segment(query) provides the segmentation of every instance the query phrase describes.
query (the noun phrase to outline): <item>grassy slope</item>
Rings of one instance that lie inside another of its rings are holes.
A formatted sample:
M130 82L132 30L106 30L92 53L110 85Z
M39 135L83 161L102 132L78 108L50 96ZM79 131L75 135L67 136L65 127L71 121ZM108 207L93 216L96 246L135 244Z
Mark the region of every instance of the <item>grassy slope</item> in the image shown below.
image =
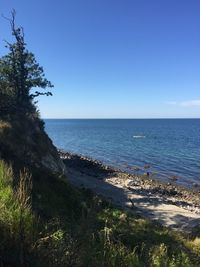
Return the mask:
M180 234L161 227L151 222L112 207L106 202L95 196L89 190L78 190L70 186L67 182L47 174L33 174L33 184L31 185L28 173L22 173L20 183L17 190L13 190L12 185L13 175L10 167L1 162L0 165L0 266L96 266L163 266L200 266L200 258L198 255L200 251L200 243L198 238L189 239Z

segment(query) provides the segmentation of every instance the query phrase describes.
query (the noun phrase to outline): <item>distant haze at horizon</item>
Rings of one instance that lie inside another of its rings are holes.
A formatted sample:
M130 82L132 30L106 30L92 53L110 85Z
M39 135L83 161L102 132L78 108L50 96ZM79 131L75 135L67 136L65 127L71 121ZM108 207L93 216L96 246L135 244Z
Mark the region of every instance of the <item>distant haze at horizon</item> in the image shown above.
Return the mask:
M10 11L14 8L17 12L16 23L24 27L26 40L29 50L35 54L38 61L44 68L47 77L56 87L52 90L53 97L40 97L38 105L42 117L47 118L137 118L200 118L200 0L176 0L128 1L109 0L96 1L86 0L68 1L60 0L59 4L54 1L0 0L0 12L9 18ZM8 22L1 17L0 21L1 35L0 56L6 53L6 49L2 48L4 44L2 40L12 41Z
M158 119L162 120L172 119L176 120L181 119L187 119L185 120L194 119L200 119L200 117L144 117L138 118L140 117L135 118L133 117L127 118L129 117L123 117L119 118L115 117L111 118L107 117L104 118L100 117L98 118L94 117L76 117L72 118L62 117L63 118L55 117L40 117L44 120L154 120Z
M183 119L198 119L196 120L200 119L200 115L199 117L140 117L142 118L136 117L135 118L133 117L114 117L113 118L107 117L88 117L69 117L40 117L44 120L158 120L162 119L165 120L172 119L176 120Z

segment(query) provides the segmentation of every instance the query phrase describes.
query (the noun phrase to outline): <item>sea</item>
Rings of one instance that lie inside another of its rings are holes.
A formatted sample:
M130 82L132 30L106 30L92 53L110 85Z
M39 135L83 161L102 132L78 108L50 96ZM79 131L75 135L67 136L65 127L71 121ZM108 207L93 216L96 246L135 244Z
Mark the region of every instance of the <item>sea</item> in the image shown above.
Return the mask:
M185 187L191 187L200 185L200 119L45 119L45 129L56 147L65 151L87 156L100 161L103 163L130 173L146 175L148 173L152 179L156 179L167 182L174 182Z

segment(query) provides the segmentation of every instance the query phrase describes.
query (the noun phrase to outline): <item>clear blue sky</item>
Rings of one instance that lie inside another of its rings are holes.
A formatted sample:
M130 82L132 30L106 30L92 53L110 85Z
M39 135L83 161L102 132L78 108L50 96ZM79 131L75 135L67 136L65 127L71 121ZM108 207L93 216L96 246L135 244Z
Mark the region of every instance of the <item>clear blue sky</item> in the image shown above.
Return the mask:
M61 0L57 1L43 0L0 0L0 12L7 16L13 7L17 12L17 23L24 27L29 50L35 53L37 59L44 68L47 77L56 86L53 90L54 97L40 98L39 107L43 118L138 118L161 117L200 117L200 0ZM11 40L8 22L0 17L0 55L4 54L3 39Z

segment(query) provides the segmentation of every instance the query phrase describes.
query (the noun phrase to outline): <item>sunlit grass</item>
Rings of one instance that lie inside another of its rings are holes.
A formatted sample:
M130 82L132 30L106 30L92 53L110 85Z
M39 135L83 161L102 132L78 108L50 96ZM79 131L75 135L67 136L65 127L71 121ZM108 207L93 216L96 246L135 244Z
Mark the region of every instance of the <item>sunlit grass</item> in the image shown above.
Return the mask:
M0 160L0 266L11 266L15 267L22 266L41 266L45 267L54 266L119 267L139 266L154 267L196 267L200 266L199 250L200 242L198 237L191 239L185 237L181 234L158 225L140 217L112 207L110 204L96 196L90 191L85 189L79 190L73 188L65 181L46 174L34 174L34 178L25 170L21 172L13 188L14 175L11 167Z
M11 124L10 123L6 121L0 120L0 129L11 128Z

